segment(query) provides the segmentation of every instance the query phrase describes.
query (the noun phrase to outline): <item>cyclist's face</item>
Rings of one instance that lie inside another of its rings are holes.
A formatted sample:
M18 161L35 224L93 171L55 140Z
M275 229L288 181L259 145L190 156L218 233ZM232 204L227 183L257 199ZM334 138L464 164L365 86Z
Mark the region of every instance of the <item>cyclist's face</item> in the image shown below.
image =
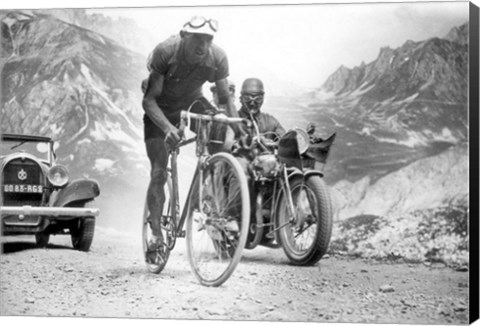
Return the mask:
M207 55L212 44L213 36L205 34L189 33L185 33L183 37L184 45L184 54L186 59L189 64L195 64L201 62Z

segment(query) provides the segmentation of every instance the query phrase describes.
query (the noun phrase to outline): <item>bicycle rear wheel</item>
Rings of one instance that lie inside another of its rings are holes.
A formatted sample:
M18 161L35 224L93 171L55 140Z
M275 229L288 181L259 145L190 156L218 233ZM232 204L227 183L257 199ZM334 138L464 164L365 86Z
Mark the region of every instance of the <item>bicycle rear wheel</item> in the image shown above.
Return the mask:
M240 164L232 155L225 153L217 153L209 158L206 163L201 169L203 176L200 181L200 173L197 171L195 186L198 190L189 200L186 229L187 251L190 264L196 277L205 286L218 286L222 284L230 277L240 260L242 252L246 242L248 231L250 208L249 194L246 176Z
M148 246L149 242L152 237L151 221L149 219L150 214L147 203L146 201L145 203L142 228L142 243L144 258L149 272L159 274L165 267L169 257L170 252L175 243L176 235L175 225L176 223L172 211L173 206L175 203L172 193L172 182L169 176L164 187L165 195L165 200L162 213L161 228L164 244L162 248L157 250L157 252L150 252Z

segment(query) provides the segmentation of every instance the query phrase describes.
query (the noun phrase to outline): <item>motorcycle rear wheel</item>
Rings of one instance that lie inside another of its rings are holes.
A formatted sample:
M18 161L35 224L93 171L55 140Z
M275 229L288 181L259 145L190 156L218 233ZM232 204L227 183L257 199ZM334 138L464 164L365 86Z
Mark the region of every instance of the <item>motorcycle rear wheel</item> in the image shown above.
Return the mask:
M295 265L310 266L318 262L326 252L330 241L333 221L333 214L331 200L329 191L324 181L318 176L312 176L305 180L302 178L293 178L290 182L290 186L296 218L290 219L287 197L282 193L278 202L277 217L278 225L282 227L277 232L283 249L290 262Z

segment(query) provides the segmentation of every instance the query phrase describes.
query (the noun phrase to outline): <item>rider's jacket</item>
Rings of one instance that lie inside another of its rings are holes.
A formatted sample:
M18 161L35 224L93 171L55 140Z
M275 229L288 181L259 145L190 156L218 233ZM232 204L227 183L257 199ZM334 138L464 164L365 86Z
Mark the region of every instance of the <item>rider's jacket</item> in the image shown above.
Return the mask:
M256 122L258 126L260 133L275 132L278 136L282 136L285 132L285 130L276 118L270 114L259 111L257 114L253 115L253 118ZM249 113L248 109L242 106L238 112L239 116L251 120L252 116ZM268 139L276 140L274 135L270 134L265 135Z

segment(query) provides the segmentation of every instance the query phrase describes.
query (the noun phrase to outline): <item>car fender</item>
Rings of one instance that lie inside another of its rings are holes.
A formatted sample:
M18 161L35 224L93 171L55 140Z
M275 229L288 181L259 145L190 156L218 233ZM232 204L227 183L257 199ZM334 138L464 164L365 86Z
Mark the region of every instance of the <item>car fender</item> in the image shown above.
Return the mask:
M73 202L80 201L84 201L93 199L99 195L100 191L98 182L94 180L74 180L65 187L59 190L53 203L53 206L58 207L63 207Z

